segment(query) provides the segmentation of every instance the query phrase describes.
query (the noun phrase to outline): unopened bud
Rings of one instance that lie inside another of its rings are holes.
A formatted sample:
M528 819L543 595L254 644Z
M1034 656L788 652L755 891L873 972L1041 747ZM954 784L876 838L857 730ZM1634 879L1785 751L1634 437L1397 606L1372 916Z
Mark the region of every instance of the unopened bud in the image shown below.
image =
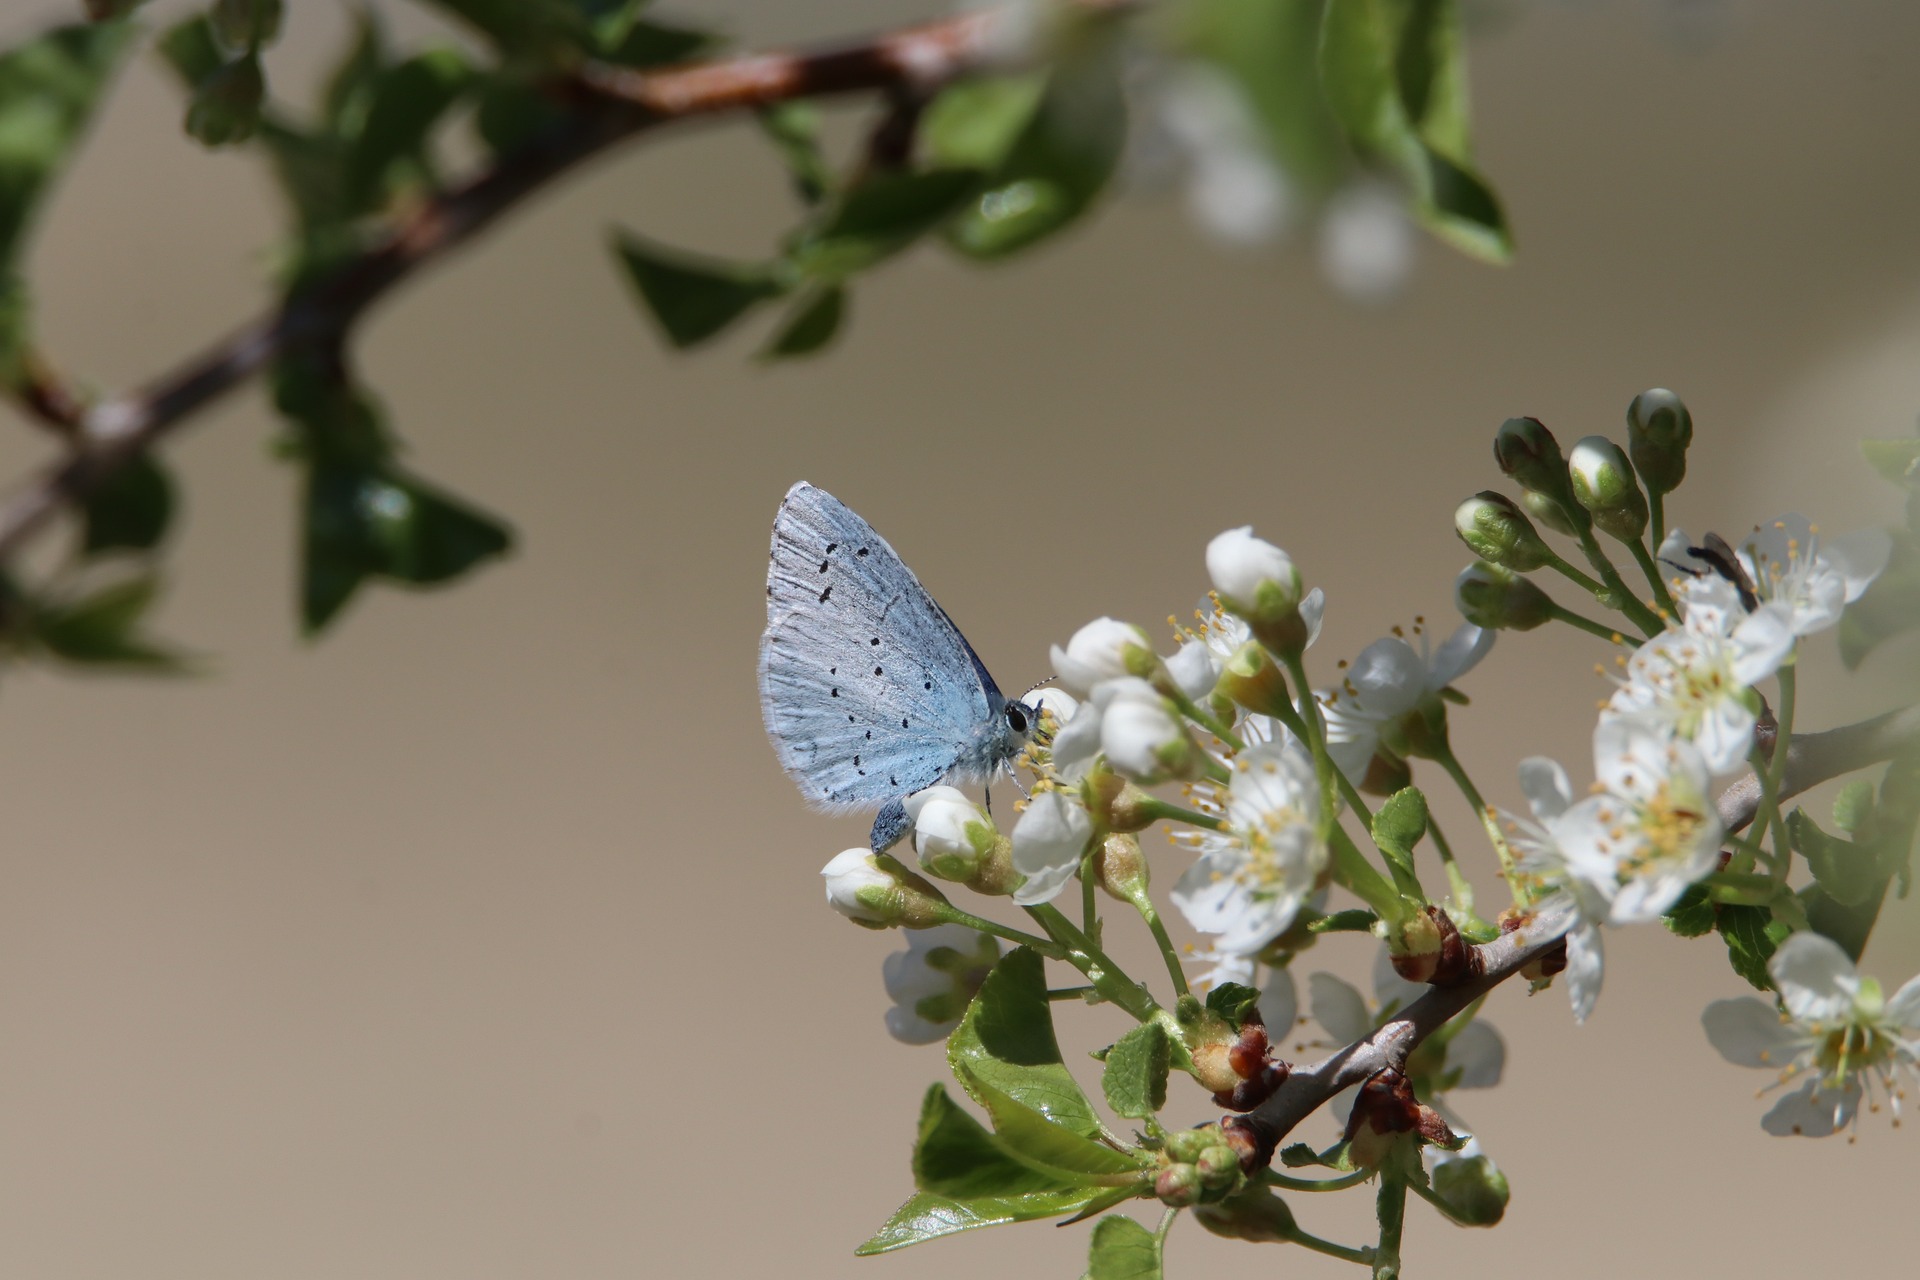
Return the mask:
M1550 598L1530 580L1497 566L1478 561L1463 571L1456 580L1455 601L1457 609L1468 622L1493 630L1531 630L1552 619L1554 609Z
M1199 1206L1194 1211L1195 1219L1209 1232L1224 1237L1259 1243L1291 1242L1296 1236L1295 1219L1283 1200L1265 1186L1251 1185L1239 1193L1218 1203Z
M983 862L992 856L1003 839L991 820L958 789L947 786L935 786L911 795L903 803L913 823L913 843L922 869L936 878L961 883L972 881L981 873Z
M1589 436L1577 443L1570 456L1569 467L1575 500L1591 514L1594 524L1609 535L1623 542L1637 541L1644 533L1650 516L1647 501L1636 481L1632 465L1618 445L1603 436Z
M1529 417L1509 418L1497 432L1494 444L1496 462L1502 471L1526 489L1557 498L1570 498L1566 463L1552 434L1539 420Z
M1158 660L1145 633L1136 627L1105 616L1081 627L1063 648L1056 645L1051 648L1052 662L1063 686L1074 695L1085 698L1100 683L1129 675L1142 675L1152 670Z
M945 898L929 882L909 872L893 859L862 847L845 850L830 861L822 871L828 904L836 911L863 926L876 929L894 927L929 928L942 922L942 910L948 905Z
M1449 915L1438 907L1427 906L1404 922L1396 936L1390 939L1390 960L1397 974L1407 981L1449 987L1478 975L1484 970L1482 957L1460 932Z
M1640 393L1631 402L1626 413L1631 461L1650 493L1662 494L1676 490L1685 478L1686 456L1692 438L1691 415L1679 396L1665 389L1656 388Z
M1147 681L1133 677L1107 681L1098 688L1095 702L1101 711L1101 749L1116 772L1147 785L1171 779L1190 779L1198 775L1203 766L1202 754L1177 713Z
M1254 536L1249 526L1223 532L1211 540L1206 550L1206 564L1214 589L1225 607L1250 622L1278 622L1298 610L1303 590L1300 575L1287 554L1278 547Z
M1250 711L1264 715L1287 714L1293 711L1285 673L1280 663L1257 642L1249 641L1233 654L1222 667L1216 688L1235 704Z
M1222 1144L1210 1147L1202 1152L1194 1166L1198 1172L1202 1186L1208 1192L1216 1195L1236 1186L1243 1178L1237 1153L1229 1146Z
M1431 1187L1452 1213L1455 1220L1468 1226L1493 1226L1502 1219L1510 1197L1508 1181L1487 1155L1449 1157L1436 1160L1431 1173Z
M1569 507L1559 500L1540 492L1526 490L1521 495L1521 505L1530 516L1549 529L1568 537L1577 537L1581 531L1582 524L1569 515ZM1575 505L1571 508L1583 517L1585 513Z
M1099 886L1117 900L1136 905L1145 902L1149 884L1148 863L1138 841L1133 835L1121 833L1108 835L1093 855L1093 867Z
M1168 1166L1159 1173L1154 1183L1154 1195L1168 1207L1183 1208L1196 1204L1205 1190L1199 1170L1193 1164L1177 1163Z
M1483 560L1520 573L1526 573L1552 562L1554 554L1516 503L1495 491L1483 491L1460 503L1455 512L1455 531L1471 550Z

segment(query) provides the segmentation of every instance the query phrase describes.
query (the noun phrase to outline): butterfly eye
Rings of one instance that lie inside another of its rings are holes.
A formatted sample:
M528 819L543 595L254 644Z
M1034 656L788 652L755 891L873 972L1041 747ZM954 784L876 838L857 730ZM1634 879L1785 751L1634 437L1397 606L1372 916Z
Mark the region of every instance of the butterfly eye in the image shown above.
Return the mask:
M1007 723L1011 730L1017 734L1025 734L1028 729L1028 718L1025 710L1019 703L1008 703L1004 710Z

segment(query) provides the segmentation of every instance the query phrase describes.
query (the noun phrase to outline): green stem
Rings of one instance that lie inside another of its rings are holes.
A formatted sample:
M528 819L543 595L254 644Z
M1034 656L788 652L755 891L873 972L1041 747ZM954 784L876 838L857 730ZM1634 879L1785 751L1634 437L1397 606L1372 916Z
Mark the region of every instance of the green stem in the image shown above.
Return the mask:
M1176 821L1210 830L1218 831L1225 829L1225 823L1220 819L1172 804L1149 794L1137 802L1136 809L1149 815L1155 819Z
M1156 1238L1164 1249L1164 1243L1174 1222L1180 1213L1179 1209L1172 1207L1168 1207L1155 1231Z
M961 925L1034 950L1045 957L1057 960L1068 960L1066 949L1054 941L1018 930L966 912L948 904L941 907L937 913L942 922Z
M1328 836L1333 862L1332 873L1335 882L1362 899L1384 921L1396 927L1408 917L1407 904L1391 882L1376 869L1342 827L1334 826Z
M1548 566L1597 598L1604 593L1606 589L1602 583L1582 572L1569 562L1555 554L1546 562Z
M1363 1265L1372 1265L1375 1255L1374 1250L1366 1247L1354 1248L1343 1246L1308 1233L1296 1224L1287 1232L1287 1239L1291 1242L1318 1253L1345 1261Z
M1626 636L1618 629L1581 615L1549 600L1549 617L1612 643L1624 643L1637 648L1641 642L1639 638Z
M1336 768L1335 773L1342 797L1371 831L1373 814L1355 786ZM1289 707L1286 711L1274 710L1273 715L1299 739L1303 742L1309 741L1306 725L1296 711Z
M1671 616L1676 613L1676 607L1660 569L1652 554L1641 541L1635 540L1628 545L1643 574L1647 578L1659 607Z
M1648 498L1650 517L1650 543L1656 549L1664 542L1666 534L1664 510L1664 492L1652 489L1649 485Z
M1142 1022L1152 1019L1159 1012L1159 1005L1144 988L1127 977L1124 971L1056 908L1048 904L1024 908L1067 952L1063 959L1081 971L1104 997Z
M1589 527L1581 531L1580 538L1582 547L1590 563L1599 574L1607 589L1604 601L1624 614L1650 637L1660 634L1665 628L1664 622L1641 602L1627 586Z
M1516 905L1522 905L1520 883L1516 870L1516 859L1495 814L1485 802L1449 746L1444 744L1433 757L1451 777L1477 815L1500 860L1503 875L1507 880Z
M1244 750L1244 743L1232 730L1177 689L1165 693L1187 718L1200 725L1234 751Z
M1458 864L1450 844L1433 815L1428 815L1428 831L1432 838L1448 879L1452 900L1461 912L1469 916L1473 915L1474 894L1471 884Z
M1299 653L1286 654L1285 663L1295 688L1300 691L1304 710L1299 717L1305 740L1311 752L1320 786L1322 838L1327 838L1336 818L1334 802L1338 772L1327 751L1324 726L1319 703L1313 692L1305 671L1303 659Z
M1079 875L1082 887L1082 903L1083 915L1082 930L1089 938L1098 936L1098 916L1095 879L1093 868L1093 854L1089 851L1081 860Z
M1327 1179L1305 1179L1292 1177L1268 1168L1263 1174L1263 1181L1278 1188L1303 1192L1322 1192L1343 1190L1359 1184L1374 1176L1375 1171L1371 1169L1360 1169L1339 1177Z
M1773 871L1776 884L1784 884L1791 870L1792 850L1788 831L1779 809L1779 799L1792 734L1796 696L1796 673L1794 665L1784 665L1777 672L1780 705L1776 714L1777 727L1774 745L1764 775L1763 799L1773 824L1775 857Z
M1097 994L1097 988L1090 985L1050 989L1047 994L1050 1002L1063 1002L1071 1000L1085 1001L1090 994Z
M1376 1199L1376 1211L1380 1229L1379 1241L1371 1261L1375 1280L1398 1280L1400 1259L1399 1255L1404 1224L1407 1181L1397 1177L1382 1176Z
M1176 947L1166 929L1162 920L1147 894L1142 890L1130 900L1148 927L1161 953L1177 996L1186 996L1191 991Z

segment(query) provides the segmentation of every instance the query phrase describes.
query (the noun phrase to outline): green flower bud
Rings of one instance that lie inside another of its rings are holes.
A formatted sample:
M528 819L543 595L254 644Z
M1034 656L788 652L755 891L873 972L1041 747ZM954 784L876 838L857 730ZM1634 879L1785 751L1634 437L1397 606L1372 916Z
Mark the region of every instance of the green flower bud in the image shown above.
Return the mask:
M256 131L265 90L264 79L258 59L252 55L226 63L202 80L196 89L185 120L186 132L207 146L223 146L245 141Z
M1526 489L1564 500L1571 498L1566 465L1557 442L1549 430L1539 420L1529 417L1509 418L1497 432L1494 447L1496 461L1502 471Z
M1132 904L1145 902L1149 884L1148 864L1138 840L1130 834L1114 834L1106 837L1093 855L1093 867L1099 886L1115 899Z
M1283 1200L1266 1187L1254 1185L1218 1203L1196 1207L1194 1217L1207 1231L1220 1236L1260 1243L1286 1242L1295 1238L1295 1218Z
M1433 1190L1452 1212L1457 1221L1470 1226L1492 1226L1501 1221L1511 1193L1507 1180L1488 1157L1479 1154L1469 1157L1443 1158L1435 1161L1431 1176Z
M1569 537L1577 537L1581 531L1582 525L1569 515L1568 508L1559 501L1543 493L1529 490L1522 492L1521 505L1537 521L1556 532Z
M1516 503L1495 491L1483 491L1460 503L1455 512L1456 533L1481 560L1521 573L1530 572L1552 561L1554 555Z
M1589 436L1577 443L1570 457L1569 468L1575 499L1592 515L1594 524L1609 535L1623 542L1637 541L1644 533L1649 519L1648 506L1626 454L1613 442L1601 436Z
M1237 1153L1229 1146L1222 1144L1210 1147L1201 1152L1194 1165L1199 1175L1202 1187L1214 1198L1236 1188L1244 1178Z
M1203 1152L1219 1144L1219 1133L1213 1125L1203 1127L1177 1130L1166 1135L1165 1151L1172 1162L1190 1164L1198 1160Z
M1467 621L1484 628L1524 631L1533 629L1552 619L1552 602L1543 591L1529 580L1499 566L1478 562L1462 572L1455 583L1455 606Z
M1685 477L1686 456L1692 437L1692 424L1689 411L1679 397L1670 391L1658 388L1639 393L1630 404L1626 414L1632 463L1650 492L1663 494L1677 489Z
M909 872L892 858L863 847L846 850L832 859L822 871L829 906L862 926L876 929L893 927L926 928L942 923L947 901L929 882Z
M1170 1164L1157 1175L1154 1186L1154 1195L1169 1207L1182 1208L1191 1206L1199 1201L1204 1189L1199 1171L1192 1164Z

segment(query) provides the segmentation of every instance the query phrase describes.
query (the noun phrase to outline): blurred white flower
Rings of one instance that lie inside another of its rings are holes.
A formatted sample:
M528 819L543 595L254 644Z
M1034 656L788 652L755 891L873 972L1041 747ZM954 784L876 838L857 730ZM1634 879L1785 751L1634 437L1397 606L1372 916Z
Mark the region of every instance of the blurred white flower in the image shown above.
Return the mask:
M1842 947L1821 935L1801 931L1782 941L1767 966L1786 1011L1781 1015L1770 1003L1751 997L1713 1002L1702 1016L1709 1041L1733 1064L1777 1070L1776 1087L1807 1077L1802 1087L1784 1096L1761 1121L1764 1129L1773 1135L1825 1136L1856 1123L1860 1101L1876 1089L1889 1101L1897 1124L1904 1087L1920 1084L1920 977L1913 978L1888 1000L1875 979L1862 977Z
M1166 660L1166 668L1175 685L1186 698L1197 703L1203 701L1212 693L1219 677L1220 667L1208 644L1199 640L1190 640L1181 644L1174 654Z
M1186 162L1185 200L1190 214L1205 232L1232 247L1271 241L1284 230L1291 204L1287 180L1270 158L1259 128L1243 95L1225 75L1203 63L1188 61L1174 64L1164 76L1156 99L1159 125Z
M1250 525L1222 532L1209 542L1204 557L1213 588L1227 608L1246 616L1276 618L1298 607L1302 594L1301 576L1288 555L1279 547L1254 535Z
M1151 652L1150 640L1140 628L1104 616L1081 627L1063 648L1051 646L1051 659L1062 686L1075 697L1086 698L1100 682L1128 675L1128 655L1135 650Z
M1603 982L1604 955L1601 928L1610 915L1610 899L1595 886L1614 877L1614 869L1592 846L1580 814L1575 814L1571 786L1563 767L1546 757L1530 757L1519 764L1519 782L1533 816L1532 821L1505 814L1511 842L1519 856L1517 871L1533 883L1536 909L1542 917L1564 918L1568 962L1563 975L1577 1023L1586 1021L1597 1001Z
M924 1044L943 1039L958 1025L971 999L1001 955L996 939L960 925L942 925L906 933L907 950L889 954L883 962L883 982L894 1006L886 1012L886 1028L895 1039L911 1044Z
M1050 790L1034 796L1016 823L1011 834L1013 868L1027 878L1012 897L1016 905L1029 906L1051 901L1074 876L1095 826L1076 795Z
M1290 741L1247 748L1235 758L1225 801L1225 831L1199 831L1191 842L1201 855L1176 884L1171 899L1197 930L1218 935L1215 948L1227 954L1254 954L1290 925L1327 866L1328 849L1319 832L1319 791L1311 760L1298 742Z
M1386 184L1364 180L1350 185L1331 198L1323 213L1319 231L1320 264L1325 275L1338 291L1365 304L1384 302L1397 295L1412 270L1416 249L1415 230L1398 193Z

